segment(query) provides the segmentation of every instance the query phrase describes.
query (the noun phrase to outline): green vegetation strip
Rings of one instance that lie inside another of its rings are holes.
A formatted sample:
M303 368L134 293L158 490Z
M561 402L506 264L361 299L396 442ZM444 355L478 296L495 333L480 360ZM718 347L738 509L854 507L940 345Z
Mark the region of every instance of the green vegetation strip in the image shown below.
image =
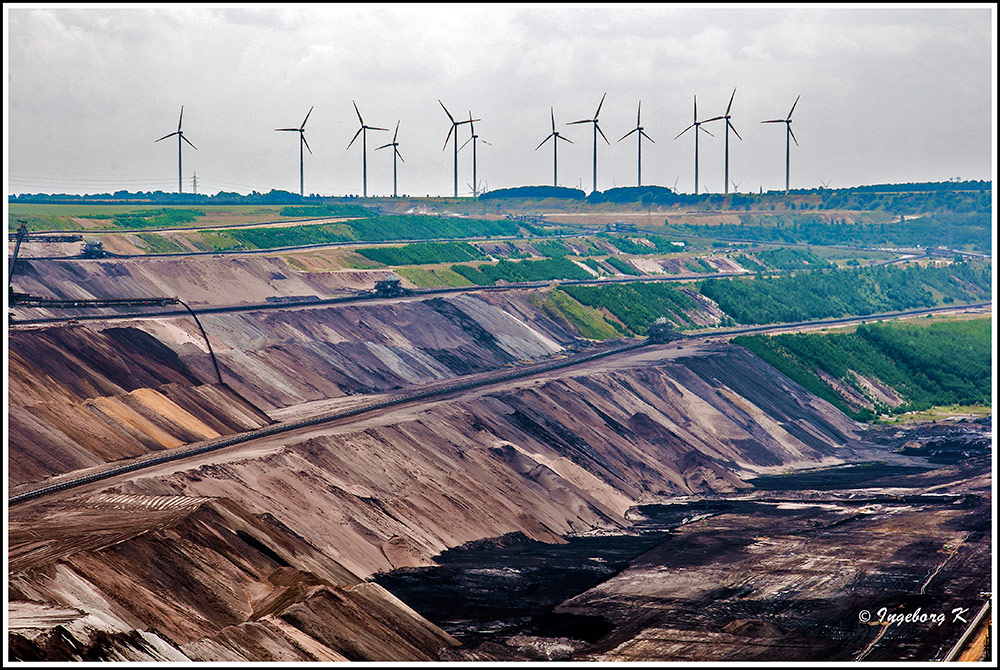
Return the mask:
M397 274L405 278L418 287L432 288L445 287L463 287L473 285L470 281L451 270L446 268L400 267L395 270Z
M928 409L932 406L990 404L992 356L990 318L959 321L947 321L928 325L903 322L861 325L851 333L762 335L734 337L734 343L743 345L804 387L858 420L871 420L878 414L897 414ZM854 402L848 403L840 393L822 379L820 372L839 380L868 399L874 410ZM886 387L903 402L896 407L891 407L874 395L857 375Z
M457 243L419 243L396 247L373 247L356 249L357 253L371 260L391 266L404 265L417 265L450 262L457 262L481 259L484 255L474 246L464 242Z
M605 319L598 311L580 304L564 292L558 289L544 294L533 294L528 297L528 302L540 309L556 321L566 323L576 330L583 337L588 339L603 340L624 335L615 324Z
M451 269L477 285L492 285L498 281L515 282L543 281L554 279L592 279L591 273L566 258L517 261L500 260L496 265L482 264L478 268L468 265L454 265Z
M579 285L563 286L559 288L580 303L590 307L606 309L623 323L630 332L637 335L645 335L647 327L660 317L664 317L677 326L690 327L695 324L687 317L686 312L697 309L697 303L686 295L665 283L633 283L599 286L587 286Z
M616 257L611 256L606 259L606 262L622 274L633 276L639 276L643 274L640 271L627 262Z
M830 270L770 278L709 279L701 282L700 292L715 301L724 312L742 324L760 324L805 321L833 317L856 316L929 307L956 302L971 302L989 297L991 291L990 268L982 263L962 262L940 267L914 265L903 268L889 266L858 269Z

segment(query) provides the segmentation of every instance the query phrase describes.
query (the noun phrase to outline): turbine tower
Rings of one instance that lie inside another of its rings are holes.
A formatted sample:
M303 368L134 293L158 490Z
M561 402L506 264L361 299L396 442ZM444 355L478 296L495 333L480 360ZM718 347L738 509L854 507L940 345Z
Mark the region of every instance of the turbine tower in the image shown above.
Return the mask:
M553 165L553 185L558 187L557 174L557 147L559 139L572 143L574 142L562 136L556 129L556 125L554 119L554 109L550 107L550 113L552 125L552 132L536 147L536 151L547 141L551 138L553 139L554 162Z
M707 120L702 123L724 119L726 124L725 155L725 195L728 195L728 187L730 182L729 173L729 131L731 128L741 142L742 138L731 123L731 119L730 112L736 89L735 87L724 115Z
M355 109L359 119L361 126L347 147L348 151L360 133L363 137L363 197L367 197L367 161L366 138L367 130L385 131L389 130L385 128L367 126L364 122L357 107L356 103L352 100Z
M178 127L177 131L164 136L155 141L155 143L174 135L178 135L178 193L182 193L182 158L181 160L182 145L181 140L188 143L192 148L197 149L183 134L181 127L183 115L183 105L181 105Z
M287 128L275 129L275 131L283 131L298 132L300 136L300 197L304 195L304 181L303 158L303 145L312 154L311 150L304 136L304 127L314 107L311 107L299 128Z
M470 141L472 142L473 158L473 197L478 198L478 183L476 179L477 162L476 141L479 137L475 133L473 120L471 110L469 113L469 122L471 133L471 137L458 149L459 151L467 145ZM488 145L492 146L490 143L484 140L479 140Z
M610 143L599 127L598 119L600 110L606 96L606 91L598 107L593 119L587 119L571 122L566 125L589 123L594 123L594 142L593 165L593 191L597 192L597 137L598 131L610 147Z
M799 146L794 134L791 129L791 117L797 103L801 96L798 96L791 109L787 117L788 118L762 121L762 123L786 123L786 184L785 193L787 196L789 189L789 181L790 147L789 137Z
M439 99L439 103L442 107L449 118L452 124L442 150L446 149L448 141L450 140L453 132L455 137L454 142L454 197L458 198L458 151L457 138L458 126L467 123L472 123L481 119L470 119L466 121L456 122L454 118Z
M686 128L674 138L675 140L692 128L695 128L695 187L694 194L698 195L698 148L699 144L698 139L699 138L698 131L702 131L714 137L707 129L701 128L701 124L706 123L706 120L700 121L697 120L697 103L695 94L694 99L694 120L692 124Z
M399 121L397 121L397 125L394 134L392 142L376 148L376 151L390 146L394 148L393 170L394 184L393 197L397 197L397 175L396 156L402 161L403 159L398 150L398 144L397 140L399 125Z
M619 141L620 142L633 133L638 133L637 137L638 145L638 159L637 184L641 188L641 140L644 137L650 141L655 143L644 131L641 125L640 116L641 118L641 100L638 105L637 118L637 126L622 137Z

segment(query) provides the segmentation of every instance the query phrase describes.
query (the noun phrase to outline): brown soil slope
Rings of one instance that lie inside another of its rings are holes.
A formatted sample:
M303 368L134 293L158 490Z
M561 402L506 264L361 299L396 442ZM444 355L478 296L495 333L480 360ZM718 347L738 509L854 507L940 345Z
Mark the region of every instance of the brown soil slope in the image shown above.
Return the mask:
M91 260L51 260L25 259L19 262L13 282L18 290L41 296L64 298L178 297L192 305L222 305L263 302L269 297L308 296L325 297L372 289L377 280L396 277L390 270L350 270L319 272L305 272L293 269L283 257L266 255L210 256Z
M700 491L730 491L745 487L738 475L820 463L836 463L852 454L841 446L851 440L854 423L737 347L704 345L694 357L663 349L674 361L619 362L619 368L596 367L514 382L426 405L406 406L348 424L311 427L186 462L157 467L120 486L121 491L148 494L179 493L196 496L224 496L257 513L269 513L360 575L425 562L444 549L472 540L518 531L549 542L566 533L621 527L626 510L637 502Z
M97 332L80 326L13 332L9 336L8 482L12 484L35 481L50 475L258 427L271 423L266 415L228 388L202 383L174 352L138 328L110 328Z
M271 421L262 411L313 401L388 390L498 368L521 360L542 358L562 351L576 336L566 325L554 322L517 294L484 298L468 296L350 306L209 315L201 317L216 352L228 388L206 383L216 378L208 352L193 320L183 317L136 321L130 326L103 327L97 324L20 330L11 332L9 353L11 484L40 480L46 476L257 427Z
M272 518L254 518L229 501L175 496L151 497L98 494L72 504L43 507L10 523L9 638L12 658L23 660L322 660L429 660L453 640L379 587L365 583Z

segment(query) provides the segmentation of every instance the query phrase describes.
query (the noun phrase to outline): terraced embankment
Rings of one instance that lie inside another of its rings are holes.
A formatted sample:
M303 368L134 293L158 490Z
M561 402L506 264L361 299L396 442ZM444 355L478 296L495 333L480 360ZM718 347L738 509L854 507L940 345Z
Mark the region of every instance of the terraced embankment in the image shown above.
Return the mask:
M732 491L745 487L739 476L849 459L855 424L740 349L722 344L686 348L654 347L543 376L464 393L453 399L397 408L354 422L313 427L136 473L99 495L91 491L11 509L11 598L25 619L40 607L54 616L20 623L12 639L24 658L136 658L159 657L283 659L435 657L451 640L371 584L352 586L371 574L401 566L429 564L439 551L473 540L516 532L551 543L570 532L622 529L631 505L695 491Z
M97 332L83 328L57 328L10 332L9 337L8 479L10 485L39 480L48 476L193 442L261 427L271 422L267 415L232 389L202 382L200 377L161 341L134 327L113 327Z
M95 495L56 510L43 508L9 523L10 553L8 635L12 660L249 661L430 660L454 641L377 585L366 583L270 516L256 517L225 499L173 496Z
M370 290L378 280L396 277L390 270L327 270L320 272L301 271L291 266L285 257L274 255L249 256L196 256L183 259L169 258L71 260L64 261L29 259L18 259L14 282L17 290L39 296L72 299L119 297L178 297L193 306L262 303L269 299L293 297L326 297L349 294L361 290Z

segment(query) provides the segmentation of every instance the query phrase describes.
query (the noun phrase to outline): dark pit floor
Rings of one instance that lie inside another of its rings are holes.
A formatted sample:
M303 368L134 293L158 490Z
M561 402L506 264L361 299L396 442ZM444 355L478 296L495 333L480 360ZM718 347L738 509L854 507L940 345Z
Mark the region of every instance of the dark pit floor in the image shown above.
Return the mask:
M510 642L514 639L558 639L568 643L562 659L587 658L612 650L652 627L667 626L686 633L713 632L723 620L740 635L760 627L762 642L769 634L775 645L760 644L728 660L849 660L878 629L858 625L856 612L864 606L889 606L896 612L922 607L925 612L945 603L972 603L982 581L976 570L989 544L990 504L978 495L967 493L925 495L900 493L899 487L921 488L969 475L969 468L990 469L983 440L968 435L968 427L930 427L878 432L886 449L898 449L906 442L933 440L936 461L946 452L962 451L969 466L958 475L953 468L936 470L927 461L914 467L874 462L765 478L753 499L714 499L641 507L630 534L567 538L567 544L544 544L517 533L448 550L436 558L439 566L402 569L376 576L376 581L437 625L456 636L467 650L493 650L488 658L538 660L554 657ZM628 570L698 570L733 565L733 573L752 574L754 558L747 573L747 548L763 533L836 547L864 540L870 517L863 507L875 504L913 507L914 530L898 556L885 556L885 566L866 572L834 602L810 600L807 593L762 598L723 583L696 601L619 597L606 602L596 588ZM931 659L938 655L953 633L940 628L916 638L899 628L888 632L864 660ZM946 529L959 522L968 526L967 545L933 580L927 594L912 593L943 558L936 524ZM783 504L796 500L838 503L840 513ZM989 432L991 424L981 423L972 432ZM927 539L921 539L923 518L928 522ZM577 596L574 607L558 606ZM895 487L885 495L877 490L882 487Z

